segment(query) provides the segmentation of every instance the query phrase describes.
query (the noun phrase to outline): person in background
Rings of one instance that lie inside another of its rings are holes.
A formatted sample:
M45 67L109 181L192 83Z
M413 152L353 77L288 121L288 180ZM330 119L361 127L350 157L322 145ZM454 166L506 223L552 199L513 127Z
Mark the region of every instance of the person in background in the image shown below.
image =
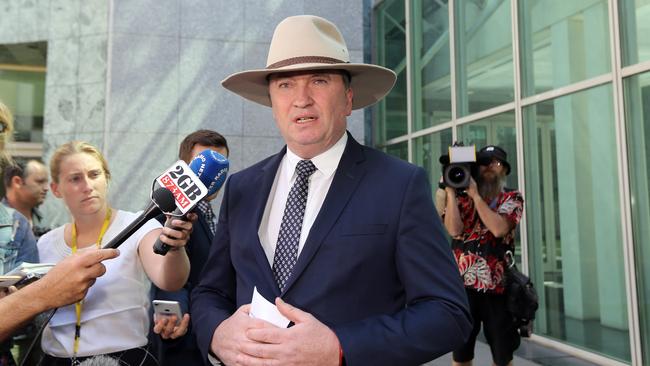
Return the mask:
M49 182L47 169L43 163L33 159L23 163L16 161L6 166L3 173L5 193L2 203L6 206L16 210L26 217L36 240L44 233L49 230L43 225L41 213L36 209L44 200L49 189ZM33 342L37 332L45 318L37 317L34 322L29 323L22 331L14 335L14 349L18 360L22 360L26 355L32 342ZM42 355L39 350L33 348L29 356L29 363L36 364Z
M23 164L18 162L9 165L4 169L4 175L5 196L2 203L9 207L14 208L27 218L37 241L42 234L50 230L43 225L43 218L37 207L43 203L49 189L49 180L46 166L40 161L32 159Z
M41 343L45 356L43 365L70 365L95 355L108 355L119 360L121 365L157 365L157 361L148 350L150 281L160 288L171 291L180 289L187 280L189 272L189 260L184 248L192 228L191 221L172 219L169 227L162 227L155 219L148 222L125 241L119 248L121 255L117 258L105 262L106 272L89 290L82 302L59 308L44 330ZM108 186L111 175L106 161L96 147L81 141L73 141L61 145L54 153L49 164L52 178L51 190L55 197L62 199L70 213L72 221L48 232L39 239L38 246L41 261L57 263L77 253L93 252L105 245L137 218L137 214L112 208L107 198ZM173 248L164 256L153 253L153 246L158 238Z
M216 234L201 280L192 293L192 320L203 359L230 365L421 365L463 344L471 328L466 296L441 224L432 202L430 186L424 169L360 144L347 131L347 118L353 110L367 107L387 95L397 79L392 71L376 65L350 63L346 44L338 28L326 19L308 15L288 17L275 28L266 68L232 74L221 83L224 87L252 101L272 108L273 118L287 146L278 153L231 176L225 188ZM285 328L251 316L251 301L255 288L263 298L273 300L279 312L295 325Z
M27 219L19 211L4 205L0 205L0 274L5 274L23 262L37 263L39 260L36 242ZM13 159L6 153L4 149L11 136L13 129L13 117L8 107L0 101L0 166L4 169L14 164ZM13 342L10 340L0 343L0 365L10 365L14 363L13 357L11 353Z
M36 242L31 230L28 220L17 210L0 204L0 274L3 274L13 269L22 262L26 262L35 263L39 262L38 252L36 246ZM9 165L14 164L12 159L8 156L4 150L4 146L11 135L13 128L13 117L7 106L0 102L0 157L3 169Z
M452 248L461 274L463 278L473 320L473 330L467 342L453 352L453 366L470 366L474 357L475 342L482 325L484 334L491 349L494 365L503 366L512 364L513 353L520 344L520 336L507 310L504 283L505 285L506 252L514 253L514 244L515 232L523 212L523 197L519 191L505 188L506 177L510 172L510 166L507 160L507 153L500 146L488 145L480 150L477 156L479 167L477 182L472 178L465 195L458 195L455 188L445 187L446 203L443 215L444 223L452 239Z
M167 300L174 300L179 302L184 313L188 313L190 304L190 293L200 280L200 275L206 263L210 248L217 226L216 218L210 203L218 194L218 192L203 199L194 210L198 217L194 224L193 231L185 247L190 261L191 266L189 278L181 290L174 292L167 292L152 285L152 299ZM190 326L188 330L189 320L189 314L186 314L179 325L175 327L176 317L163 317L155 320L153 331L161 336L153 338L158 350L158 354L161 365L203 365L203 360L197 347L195 334ZM216 131L201 129L186 136L181 143L179 149L179 158L189 164L194 157L206 149L215 151L226 157L230 156L226 139Z

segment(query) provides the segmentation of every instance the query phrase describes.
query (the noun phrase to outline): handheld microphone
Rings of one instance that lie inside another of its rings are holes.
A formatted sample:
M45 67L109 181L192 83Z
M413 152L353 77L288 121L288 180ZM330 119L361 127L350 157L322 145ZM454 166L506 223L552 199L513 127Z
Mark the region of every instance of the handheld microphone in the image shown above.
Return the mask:
M171 212L176 206L174 198L171 192L166 188L160 187L152 192L151 201L141 214L128 226L115 236L111 241L106 244L104 248L117 248L127 239L143 226L146 222L164 212Z
M177 162L175 165L157 179L157 181L171 190L176 201L176 210L170 215L179 217L183 219L186 213L195 207L198 202L204 198L215 194L222 187L225 182L229 168L229 160L217 152L210 149L206 149L199 154L190 162L189 167L182 161ZM172 248L168 245L163 243L159 238L154 245L153 249L156 254L164 255ZM171 227L170 220L165 226ZM198 177L197 182L193 179ZM205 187L200 187L200 183ZM201 188L206 188L205 192Z

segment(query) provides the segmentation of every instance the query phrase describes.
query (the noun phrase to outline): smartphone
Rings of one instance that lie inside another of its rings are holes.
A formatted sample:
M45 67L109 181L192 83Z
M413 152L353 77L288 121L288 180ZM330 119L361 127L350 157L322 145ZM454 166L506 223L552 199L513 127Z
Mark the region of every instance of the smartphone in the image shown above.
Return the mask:
M3 275L5 276L0 276L0 289L6 288L10 286L14 286L15 285L23 279L23 276L19 276Z
M177 318L176 325L180 324L183 316L182 314L180 305L178 301L160 300L153 300L154 312L156 316L167 316L176 315Z

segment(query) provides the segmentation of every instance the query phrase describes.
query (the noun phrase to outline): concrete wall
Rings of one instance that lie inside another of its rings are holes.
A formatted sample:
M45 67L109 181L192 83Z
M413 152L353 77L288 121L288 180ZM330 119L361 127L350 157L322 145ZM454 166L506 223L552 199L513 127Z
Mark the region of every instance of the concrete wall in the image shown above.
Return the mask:
M275 25L287 16L302 14L315 14L330 19L339 26L347 42L353 62L363 62L363 1L277 0L31 0L0 0L3 20L0 24L0 43L12 43L47 40L48 46L46 101L44 136L44 159L48 160L56 146L73 139L84 139L100 147L107 158L113 175L110 198L113 205L120 209L139 210L145 205L153 178L175 161L178 145L185 135L199 128L214 129L225 135L231 148L231 172L240 170L278 151L284 144L275 127L270 109L247 102L222 88L219 82L232 72L265 67L267 50ZM61 202L50 196L43 206L44 214L55 223L66 222L68 216ZM355 111L349 120L349 129L360 142L364 140L363 112Z

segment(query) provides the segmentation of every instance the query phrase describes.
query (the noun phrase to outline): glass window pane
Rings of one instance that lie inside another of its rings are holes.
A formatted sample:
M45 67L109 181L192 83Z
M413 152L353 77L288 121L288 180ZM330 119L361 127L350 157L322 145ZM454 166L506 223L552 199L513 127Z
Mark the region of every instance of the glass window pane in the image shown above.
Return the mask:
M457 86L457 114L463 116L514 101L512 38L510 1L455 1L455 12L456 30L455 35L457 66L458 74L456 82Z
M43 122L45 91L46 61L46 42L41 42L20 44L0 45L0 99L7 105L14 115L15 123L14 141L25 142L43 142Z
M511 167L511 173L507 176L506 187L518 189L516 148L515 113L511 111L470 123L462 125L458 127L458 138L465 146L474 145L476 146L477 151L488 144L492 144L500 146L507 152L508 162Z
M408 161L408 142L403 142L395 144L386 146L383 150L388 154L392 155L406 161Z
M375 17L376 31L375 35L376 45L375 63L393 70L397 75L396 84L388 95L374 107L376 119L374 131L374 144L380 144L387 140L403 135L407 133L407 107L406 54L406 32L405 9L403 0L387 0L375 9Z
M638 303L643 357L646 361L650 359L650 248L650 225L650 192L649 188L650 174L650 72L624 79L625 114L627 130L627 135L631 197L634 249L636 260Z
M536 333L629 363L630 352L618 180L617 149L611 84L608 84L524 108L524 155L526 178L526 210L530 269L540 297L540 307L535 324Z
M630 0L619 0L619 18L622 52L622 58L623 66L629 66L641 62L650 60L650 39L647 34L650 34L650 4L648 1Z
M413 99L414 124L413 129L418 130L439 124L451 120L451 94L449 40L449 18L447 0L437 1L415 0L412 6L412 19L413 29L411 33L413 56Z
M601 75L611 70L608 13L608 0L574 0L570 1L519 1L519 9L522 86L522 95L526 97Z
M441 155L448 153L448 148L452 143L452 133L451 128L417 138L413 142L413 149L414 164L422 167L426 170L434 192L437 187L437 183L442 175L442 166L438 160Z

